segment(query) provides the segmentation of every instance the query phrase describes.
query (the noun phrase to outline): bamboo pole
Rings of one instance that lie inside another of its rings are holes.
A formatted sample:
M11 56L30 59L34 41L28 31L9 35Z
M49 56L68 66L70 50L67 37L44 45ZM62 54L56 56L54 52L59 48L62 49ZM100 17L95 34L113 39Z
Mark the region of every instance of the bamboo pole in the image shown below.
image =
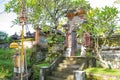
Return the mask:
M22 28L22 36L21 34L22 37L21 42L22 46L21 47L20 60L20 80L24 79L23 78L24 66L24 32L25 18L25 8L24 10L25 6L24 3L25 5L24 0L22 0L21 5L21 10L20 17L20 21Z

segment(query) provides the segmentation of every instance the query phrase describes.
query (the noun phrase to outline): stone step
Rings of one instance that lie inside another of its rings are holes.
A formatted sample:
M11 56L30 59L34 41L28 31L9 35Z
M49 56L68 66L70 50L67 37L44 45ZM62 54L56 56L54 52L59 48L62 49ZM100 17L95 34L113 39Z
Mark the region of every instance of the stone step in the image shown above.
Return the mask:
M66 68L71 69L79 69L80 65L76 64L72 65L70 65Z
M84 63L82 62L78 63L75 61L71 62L67 62L65 63L63 62L64 63L59 63L58 67L64 67L65 68L71 65L78 65Z
M76 64L76 60L69 61L67 60L63 60L62 64L63 63L67 65L74 64Z
M87 64L84 62L88 62L88 59L87 61L82 59L78 57L68 57L64 59L63 59L61 63L58 64L58 68L57 66L56 68L53 72L52 70L52 76L48 76L47 80L74 80L74 71L79 70L81 70L81 66L83 66Z
M73 70L79 70L80 66L81 65L75 65L71 64L73 65L61 66L59 66L56 71L66 71L67 72Z
M60 78L53 76L48 76L46 80L67 80L65 79Z
M72 75L73 77L73 72L65 73L67 72L62 72L54 71L53 74L53 76L60 78L66 79L71 77Z
M48 76L46 80L74 80L74 76L72 75L70 75L66 78L60 78L53 76Z
M62 63L69 65L74 64L80 64L84 62L88 62L89 60L84 59L83 61L83 59L75 58L71 58L67 57L69 58L64 59Z
M72 61L81 60L81 58L77 57L68 57L63 60Z

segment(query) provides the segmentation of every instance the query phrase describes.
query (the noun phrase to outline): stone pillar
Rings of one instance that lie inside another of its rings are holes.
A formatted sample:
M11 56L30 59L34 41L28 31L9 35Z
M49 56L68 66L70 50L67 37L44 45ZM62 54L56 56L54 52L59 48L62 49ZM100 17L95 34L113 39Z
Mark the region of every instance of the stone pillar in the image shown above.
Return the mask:
M42 66L40 69L40 80L46 80L47 75L46 71L48 68L48 66Z
M85 73L86 72L77 70L75 71L74 72L74 80L85 80Z
M76 55L77 49L77 40L76 35L76 31L73 31L72 34L72 54L70 55L75 56Z
M66 48L67 46L65 54L66 57L70 57L72 52L72 38L71 25L69 24L70 22L68 20L68 29L66 35L67 33L66 37L67 41L66 39L67 44L66 42L67 45Z
M81 55L79 56L83 57L86 57L86 47L82 45L81 46Z

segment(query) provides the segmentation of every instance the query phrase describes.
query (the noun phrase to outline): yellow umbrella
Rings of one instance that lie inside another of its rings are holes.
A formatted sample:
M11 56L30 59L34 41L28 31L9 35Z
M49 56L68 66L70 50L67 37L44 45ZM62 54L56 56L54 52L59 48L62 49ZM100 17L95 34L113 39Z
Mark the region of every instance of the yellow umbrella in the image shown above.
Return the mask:
M14 42L13 41L10 45L10 48L18 48L18 43Z

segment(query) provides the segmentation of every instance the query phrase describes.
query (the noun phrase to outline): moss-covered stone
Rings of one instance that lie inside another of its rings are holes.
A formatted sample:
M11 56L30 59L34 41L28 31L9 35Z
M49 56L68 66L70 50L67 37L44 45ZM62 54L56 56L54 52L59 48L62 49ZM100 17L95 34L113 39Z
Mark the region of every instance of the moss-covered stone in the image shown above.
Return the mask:
M31 71L31 73L29 78L31 79L29 80L39 80L40 76L40 67L45 66L49 66L49 63L43 62L40 63L32 66Z
M86 80L120 80L120 74L118 69L112 69L98 68L89 68L85 70L86 72Z
M115 76L111 76L100 74L95 74L87 73L86 76L87 74L86 79L87 80L120 80L120 77Z

